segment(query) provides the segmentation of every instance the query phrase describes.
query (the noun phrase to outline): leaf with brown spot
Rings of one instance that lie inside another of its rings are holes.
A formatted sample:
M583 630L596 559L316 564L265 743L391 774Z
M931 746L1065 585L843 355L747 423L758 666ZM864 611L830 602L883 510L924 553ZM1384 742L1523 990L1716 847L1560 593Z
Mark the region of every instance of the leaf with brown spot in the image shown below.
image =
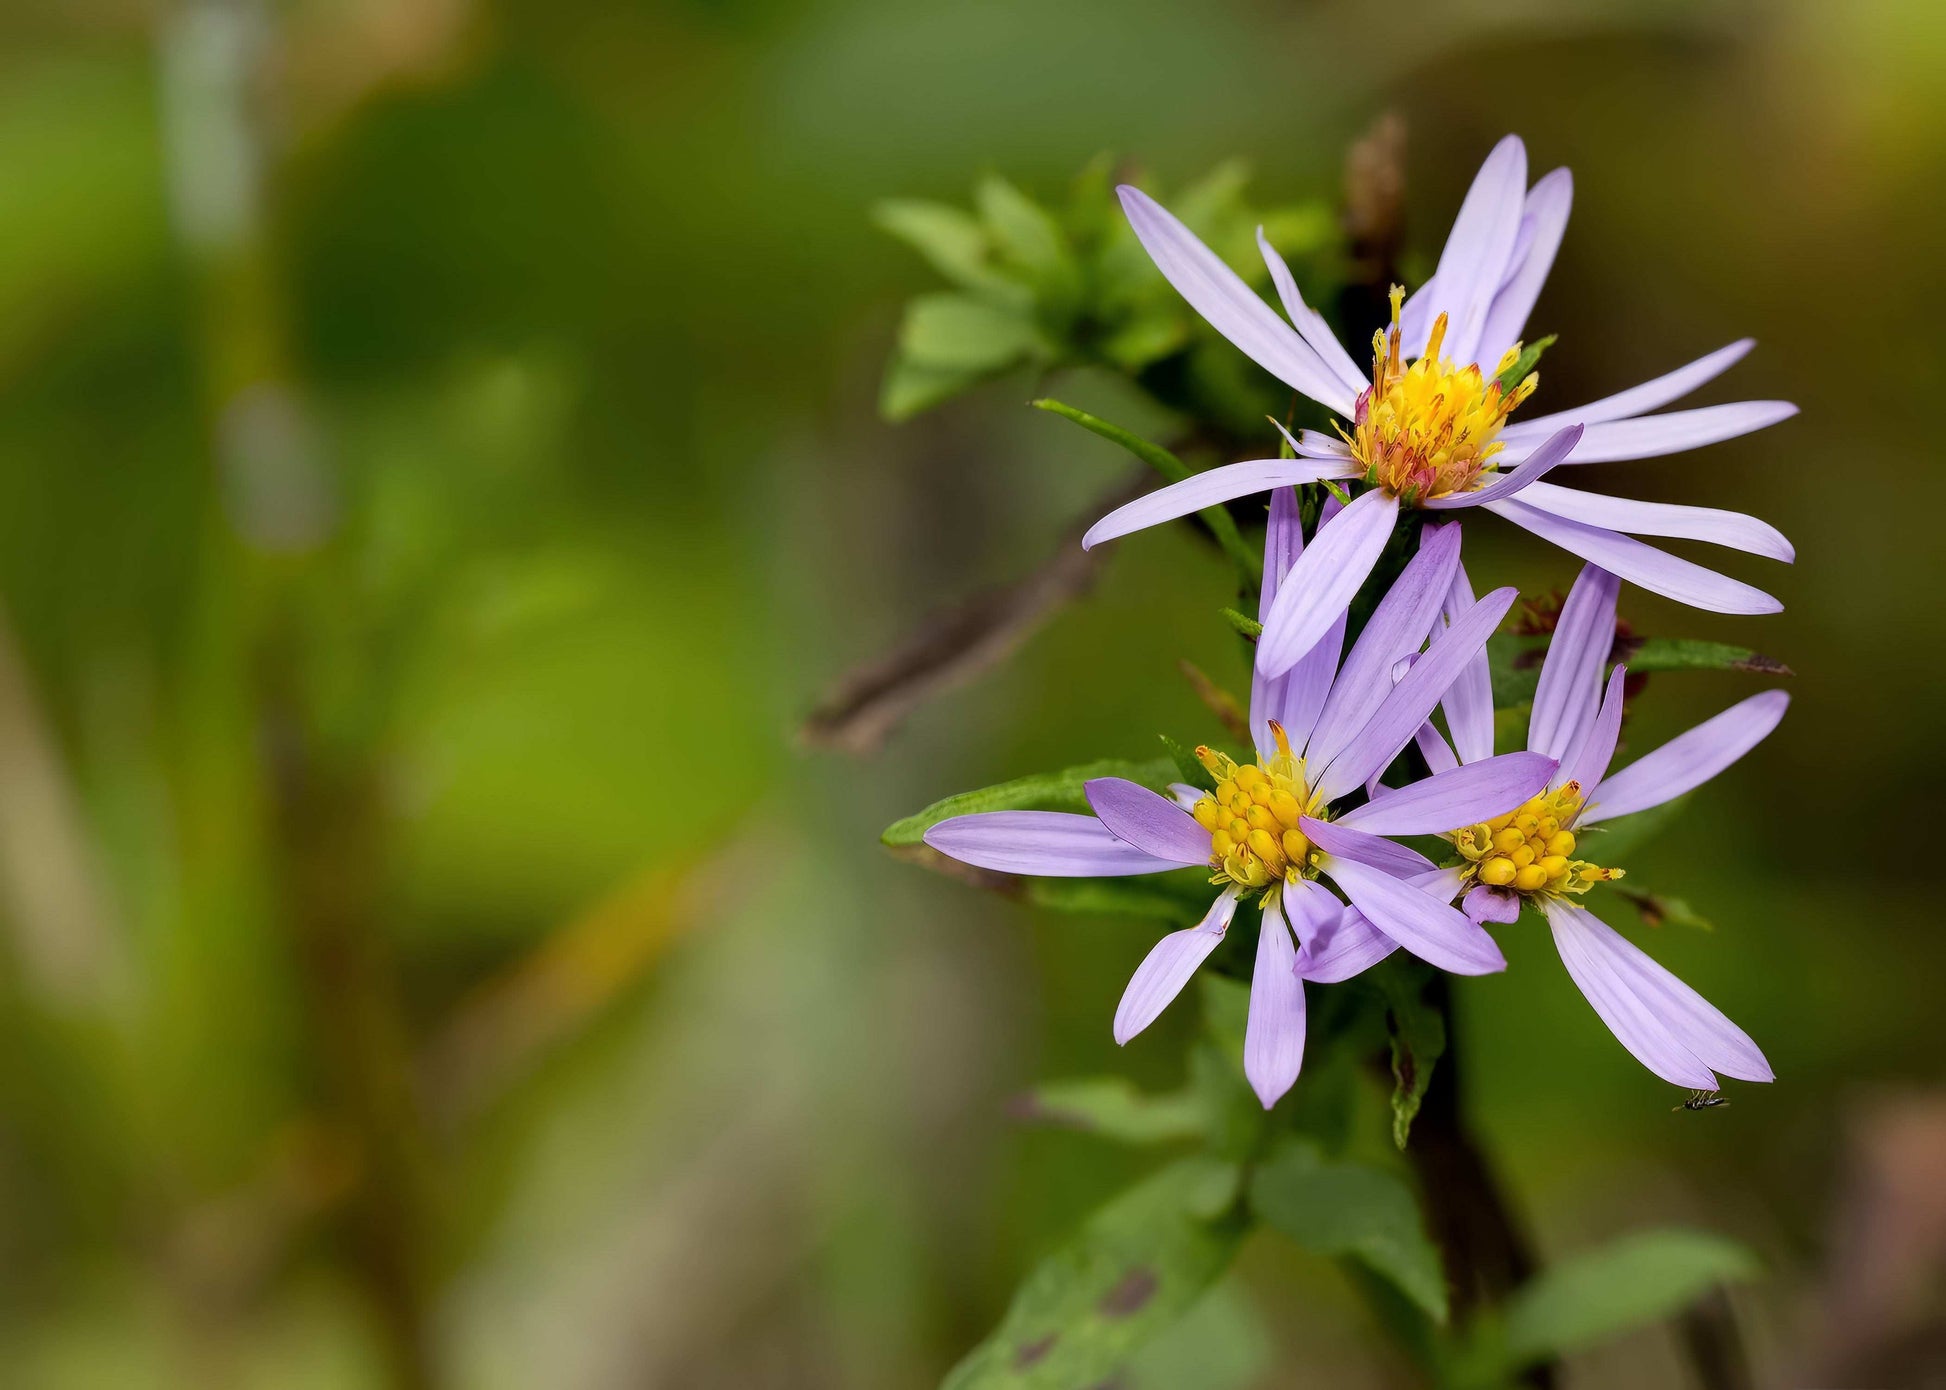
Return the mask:
M1097 1210L1073 1240L1046 1258L1021 1285L999 1327L949 1374L942 1390L1060 1390L1111 1383L1136 1349L1189 1310L1230 1264L1246 1225L1235 1211L1216 1221L1202 1220L1192 1210L1196 1195L1207 1183L1207 1166L1195 1160L1185 1160L1161 1169Z

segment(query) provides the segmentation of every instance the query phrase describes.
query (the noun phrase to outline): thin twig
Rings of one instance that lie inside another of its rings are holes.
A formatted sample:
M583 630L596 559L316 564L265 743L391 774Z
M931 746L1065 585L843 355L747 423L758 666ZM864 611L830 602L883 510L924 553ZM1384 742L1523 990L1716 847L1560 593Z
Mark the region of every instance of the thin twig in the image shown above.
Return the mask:
M1091 589L1105 556L1081 549L1079 538L1089 522L1147 490L1148 475L1137 471L1091 505L1084 519L1066 532L1052 555L1037 571L1012 584L980 594L928 619L917 632L887 653L847 673L813 711L800 729L800 739L809 746L861 755L875 753L913 710L934 696L967 683L1004 661L1064 607Z

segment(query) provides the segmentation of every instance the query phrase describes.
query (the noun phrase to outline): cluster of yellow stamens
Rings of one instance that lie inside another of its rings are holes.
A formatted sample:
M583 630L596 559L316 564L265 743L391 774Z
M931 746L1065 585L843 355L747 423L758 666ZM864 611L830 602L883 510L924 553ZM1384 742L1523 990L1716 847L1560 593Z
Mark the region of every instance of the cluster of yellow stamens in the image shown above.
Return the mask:
M1508 415L1534 392L1539 376L1530 372L1509 392L1503 392L1499 378L1519 360L1521 344L1509 347L1490 377L1474 363L1459 369L1439 354L1449 324L1445 312L1434 321L1424 353L1408 367L1402 351L1400 317L1404 290L1396 285L1391 290L1391 328L1375 333L1372 382L1357 400L1354 433L1340 432L1365 471L1365 481L1410 503L1470 491L1504 445L1496 438Z
M1292 755L1284 730L1273 721L1271 726L1279 751L1260 764L1239 765L1224 753L1198 746L1195 756L1218 782L1214 793L1204 795L1192 808L1192 816L1211 836L1212 883L1248 889L1270 889L1288 880L1314 875L1312 844L1299 828L1300 817L1314 813L1301 762Z
M1572 781L1555 790L1537 795L1517 809L1495 819L1451 832L1451 837L1466 862L1467 880L1535 895L1586 893L1594 883L1623 877L1623 871L1572 858L1578 841L1568 828L1583 805L1580 783Z

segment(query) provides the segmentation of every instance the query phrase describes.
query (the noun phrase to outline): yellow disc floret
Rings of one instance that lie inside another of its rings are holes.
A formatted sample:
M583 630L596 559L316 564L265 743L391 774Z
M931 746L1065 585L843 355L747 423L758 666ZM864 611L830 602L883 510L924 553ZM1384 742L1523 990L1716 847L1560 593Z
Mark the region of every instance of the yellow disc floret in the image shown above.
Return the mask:
M1340 430L1369 483L1410 504L1472 490L1504 445L1496 437L1509 414L1532 394L1539 381L1531 371L1509 392L1503 392L1499 379L1520 357L1521 344L1510 346L1489 377L1475 363L1457 368L1440 354L1449 319L1442 312L1433 323L1424 352L1408 367L1403 360L1400 319L1403 289L1395 285L1391 292L1392 320L1389 329L1374 334L1373 380L1357 401L1353 434Z
M1507 888L1528 896L1585 894L1593 884L1622 877L1625 871L1574 858L1578 837L1569 829L1584 802L1580 783L1572 781L1557 789L1539 794L1518 808L1495 819L1453 831L1449 835L1462 856L1467 882Z
M1204 747L1196 748L1196 757L1217 781L1216 789L1196 802L1191 812L1198 824L1210 833L1213 884L1270 891L1286 881L1315 876L1315 850L1300 828L1301 816L1317 813L1305 781L1302 761L1294 757L1283 729L1271 723L1278 751L1258 764L1240 765L1223 753Z

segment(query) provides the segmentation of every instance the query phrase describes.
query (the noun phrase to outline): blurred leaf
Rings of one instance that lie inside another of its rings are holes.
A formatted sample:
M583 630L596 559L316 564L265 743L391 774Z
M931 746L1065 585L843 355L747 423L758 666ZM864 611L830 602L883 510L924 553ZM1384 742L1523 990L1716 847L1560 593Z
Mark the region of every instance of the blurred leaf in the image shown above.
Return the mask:
M1605 866L1626 868L1626 858L1655 837L1681 816L1689 801L1689 793L1661 805L1612 821L1574 829L1579 843L1578 853Z
M1023 895L1026 901L1048 909L1072 913L1152 919L1186 927L1202 919L1216 894L1206 869L1192 868L1179 871L1123 877L1083 878L1028 878Z
M1706 931L1715 931L1713 923L1696 912L1684 899L1664 896L1646 890L1617 887L1616 892L1635 907L1645 925L1652 927L1672 925Z
M1190 340L1190 324L1186 317L1173 306L1161 304L1140 311L1102 339L1098 346L1099 353L1115 367L1132 374L1184 348Z
M1524 346L1516 360L1496 379L1503 395L1510 394L1523 378L1533 371L1545 350L1555 342L1557 335L1549 335Z
M881 387L879 409L883 418L894 423L905 421L986 380L987 373L923 366L895 353Z
M1435 1066L1446 1047L1445 1021L1439 1012L1424 1001L1424 990L1431 973L1422 963L1396 955L1373 970L1370 976L1386 998L1392 1072L1395 1084L1391 1100L1394 1142L1401 1151L1406 1147L1410 1129L1421 1105Z
M1425 1234L1416 1201L1404 1181L1392 1173L1361 1164L1325 1161L1308 1142L1288 1143L1254 1172L1249 1189L1250 1207L1259 1218L1315 1254L1354 1259L1387 1280L1436 1323L1444 1323L1448 1315L1447 1291L1439 1254Z
M1061 416L1118 445L1153 467L1172 483L1191 477L1192 471L1168 450L1098 417L1056 400L1044 398L1031 402L1035 407ZM1255 586L1261 579L1263 556L1243 538L1226 510L1217 505L1199 512L1222 548L1232 557L1248 585Z
M950 817L987 811L1028 809L1088 813L1085 782L1102 777L1122 777L1159 791L1164 790L1175 769L1170 760L1154 759L1146 761L1104 760L1051 773L1038 774L945 798L887 828L882 835L882 843L894 847L918 844L929 827Z
M1060 319L1072 314L1078 302L1080 290L1079 269L1060 225L1051 214L1009 182L991 174L979 182L975 200L982 219L1003 257L1018 266L1033 282L1044 305Z
M1517 1291L1506 1306L1502 1335L1506 1369L1511 1371L1573 1351L1676 1313L1718 1285L1752 1279L1762 1271L1759 1261L1744 1245L1714 1234L1677 1228L1635 1234L1551 1267Z
M1246 982L1205 970L1197 975L1201 995L1205 1030L1223 1055L1228 1057L1237 1072L1241 1074L1244 1040L1247 1023L1249 989Z
M1099 1385L1114 1377L1137 1349L1188 1311L1230 1263L1245 1227L1239 1218L1207 1222L1193 1215L1188 1207L1208 1181L1207 1164L1186 1159L1162 1169L1098 1210L1074 1240L1043 1261L1021 1286L999 1328L948 1375L943 1390L1076 1390Z
M915 364L925 367L966 372L994 372L1044 351L1035 324L1019 312L961 294L941 293L917 297L908 303L899 338L900 351Z
M1260 1152L1270 1131L1270 1116L1249 1084L1242 1067L1241 1044L1242 1023L1233 1024L1225 1012L1221 1036L1212 1036L1195 1045L1190 1056L1191 1087L1201 1106L1208 1150L1213 1155L1242 1164ZM1224 981L1235 986L1247 1000L1247 989L1238 981ZM1208 970L1202 974L1205 980L1222 979Z
M1160 1333L1134 1357L1118 1384L1133 1390L1242 1390L1260 1383L1272 1360L1273 1349L1270 1337L1251 1300L1230 1280L1216 1286L1177 1322Z
M1786 676L1793 674L1789 667L1775 659L1736 645L1697 639L1651 638L1629 647L1624 663L1633 674L1693 669L1737 671Z
M917 250L932 268L956 285L1024 313L1031 308L1033 297L1031 288L1000 273L990 262L990 239L978 220L969 213L946 204L920 200L896 199L880 202L873 210L873 220L882 229Z
M1076 1129L1127 1144L1148 1145L1194 1137L1203 1131L1204 1110L1194 1094L1186 1091L1165 1095L1140 1093L1126 1077L1117 1076L1046 1082L1021 1096L1011 1111L1017 1119Z

